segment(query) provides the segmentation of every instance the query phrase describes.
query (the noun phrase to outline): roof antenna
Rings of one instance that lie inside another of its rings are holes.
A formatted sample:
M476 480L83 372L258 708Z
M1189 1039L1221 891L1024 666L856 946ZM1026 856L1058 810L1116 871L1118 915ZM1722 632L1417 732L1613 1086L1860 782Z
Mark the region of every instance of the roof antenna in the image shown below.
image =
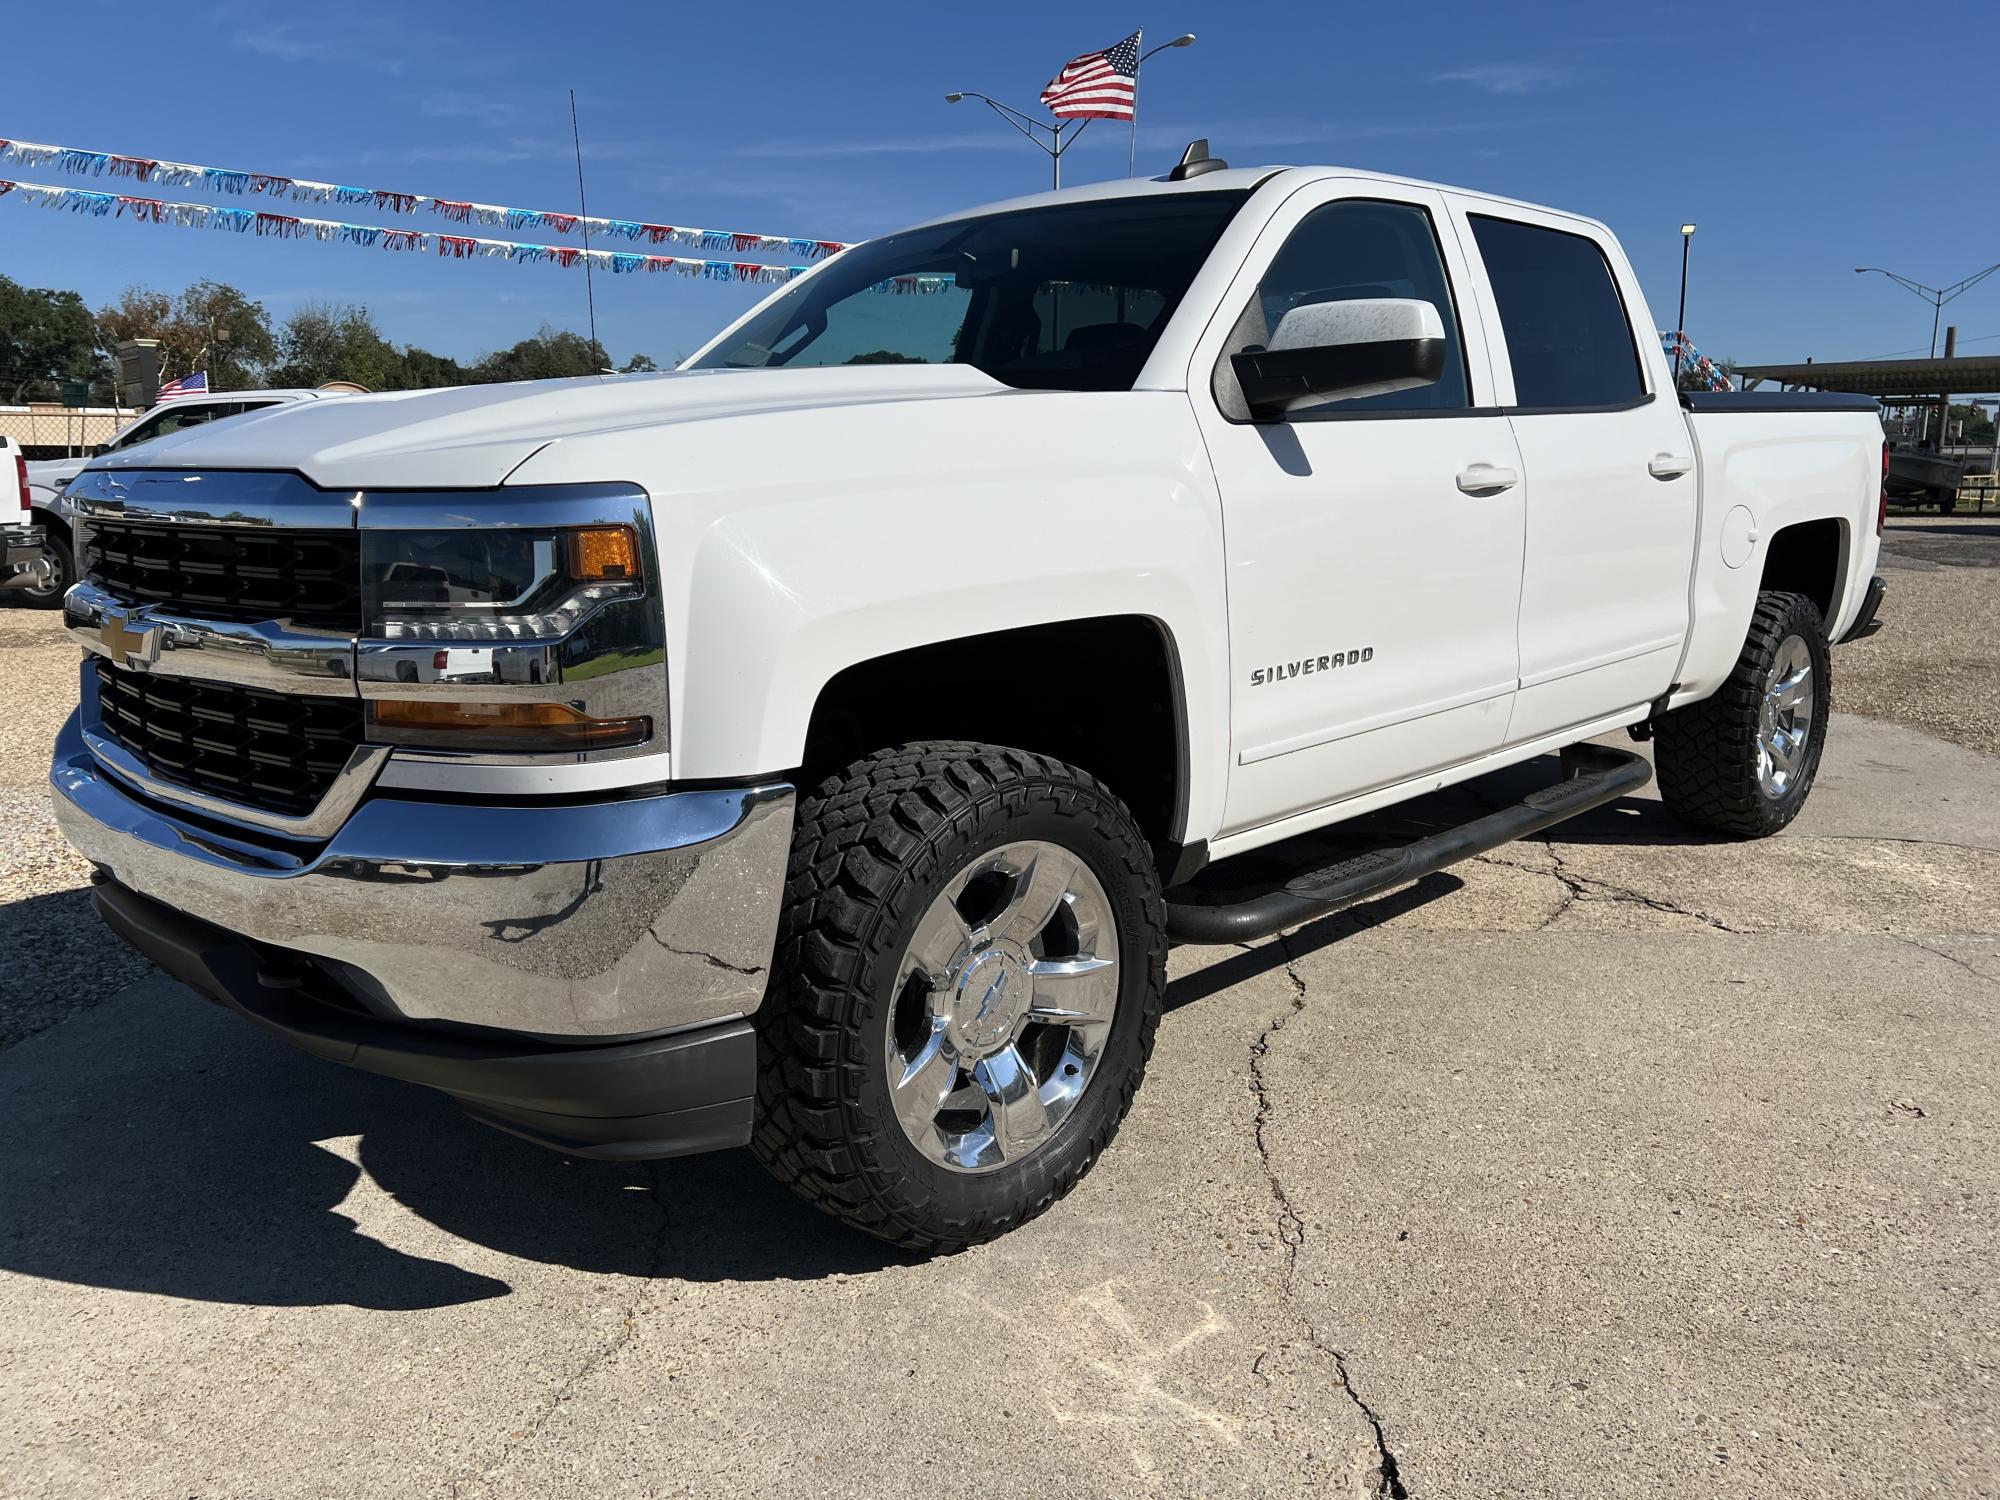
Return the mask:
M1200 138L1189 143L1180 161L1168 174L1167 181L1183 181L1215 171L1226 169L1229 164L1224 160L1210 155L1208 138Z
M573 139L579 187L579 221L581 225L590 339L594 358L602 346L598 345L594 308L594 287L589 247L589 223L576 106L575 92L572 87L569 92Z

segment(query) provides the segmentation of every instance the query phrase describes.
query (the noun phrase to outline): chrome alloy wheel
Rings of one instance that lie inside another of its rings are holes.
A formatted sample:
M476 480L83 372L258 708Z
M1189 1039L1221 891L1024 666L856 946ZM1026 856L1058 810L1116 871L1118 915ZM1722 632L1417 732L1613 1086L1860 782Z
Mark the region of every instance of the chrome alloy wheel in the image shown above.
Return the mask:
M1103 886L1080 858L1051 842L1010 843L977 856L950 880L921 917L896 973L895 1004L885 1042L891 1099L901 1128L928 1159L958 1172L981 1172L1019 1161L1045 1145L1085 1093L1108 1042L1120 987L1117 930Z
M1787 636L1780 644L1765 679L1757 729L1757 773L1762 791L1773 800L1782 799L1792 790L1804 761L1814 719L1815 703L1812 662L1806 642L1797 635Z

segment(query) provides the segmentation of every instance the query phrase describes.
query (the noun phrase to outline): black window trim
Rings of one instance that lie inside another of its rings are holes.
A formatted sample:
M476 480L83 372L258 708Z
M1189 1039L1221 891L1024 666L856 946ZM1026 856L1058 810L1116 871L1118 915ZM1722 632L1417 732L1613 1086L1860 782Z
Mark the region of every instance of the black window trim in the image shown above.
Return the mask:
M1629 304L1603 244L1585 228L1561 229L1505 213L1479 213L1468 209L1464 212L1468 226L1482 218L1581 239L1595 250L1603 264L1617 301L1640 381L1641 395L1620 402L1567 406L1511 406L1503 409L1510 416L1609 414L1638 409L1655 401L1659 393L1649 389L1653 374L1646 359L1644 348L1634 337L1634 325ZM1472 235L1472 253L1477 255L1489 289L1493 280L1474 229ZM1502 343L1506 344L1506 328L1495 291L1493 316L1498 322ZM1507 347L1507 361L1510 384L1514 376L1512 349Z
M1293 237L1316 213L1347 204L1376 204L1413 209L1423 215L1429 228L1450 303L1468 405L1455 408L1380 409L1345 412L1321 408L1288 414L1270 421L1233 417L1223 411L1213 392L1213 372L1208 384L1208 398L1220 418L1231 425L1257 427L1337 421L1400 420L1424 417L1445 419L1500 414L1501 408L1471 406L1472 367L1465 338L1460 289L1455 284L1431 204L1404 198L1346 195L1328 198L1306 210L1296 225L1287 232L1250 291L1252 301L1260 295L1263 277ZM1230 356L1229 337L1226 333L1216 363L1220 364ZM1226 326L1233 331L1249 305L1246 300Z

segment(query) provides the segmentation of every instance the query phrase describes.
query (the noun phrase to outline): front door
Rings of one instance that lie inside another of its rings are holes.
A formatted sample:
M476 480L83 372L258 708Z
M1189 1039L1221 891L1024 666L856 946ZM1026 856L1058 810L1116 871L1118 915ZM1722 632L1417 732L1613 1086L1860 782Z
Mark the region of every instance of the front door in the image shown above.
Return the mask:
M1218 479L1224 511L1231 664L1231 762L1223 834L1243 833L1294 819L1303 828L1327 805L1485 755L1502 745L1515 692L1524 495L1513 432L1493 399L1480 308L1467 298L1463 258L1438 194L1352 178L1302 187L1264 229L1220 316L1198 344L1189 385ZM1423 299L1438 309L1448 345L1443 377L1425 386L1316 405L1279 421L1251 421L1227 355L1266 341L1287 310L1315 303L1378 298Z

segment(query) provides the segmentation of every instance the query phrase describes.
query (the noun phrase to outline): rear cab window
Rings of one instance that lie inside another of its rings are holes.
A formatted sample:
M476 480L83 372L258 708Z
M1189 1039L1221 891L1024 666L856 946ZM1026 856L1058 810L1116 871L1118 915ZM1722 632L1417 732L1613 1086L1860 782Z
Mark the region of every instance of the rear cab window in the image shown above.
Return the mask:
M1493 292L1514 378L1516 410L1572 410L1631 406L1647 398L1644 379L1627 309L1602 249L1587 236L1496 216L1473 214L1468 216Z

